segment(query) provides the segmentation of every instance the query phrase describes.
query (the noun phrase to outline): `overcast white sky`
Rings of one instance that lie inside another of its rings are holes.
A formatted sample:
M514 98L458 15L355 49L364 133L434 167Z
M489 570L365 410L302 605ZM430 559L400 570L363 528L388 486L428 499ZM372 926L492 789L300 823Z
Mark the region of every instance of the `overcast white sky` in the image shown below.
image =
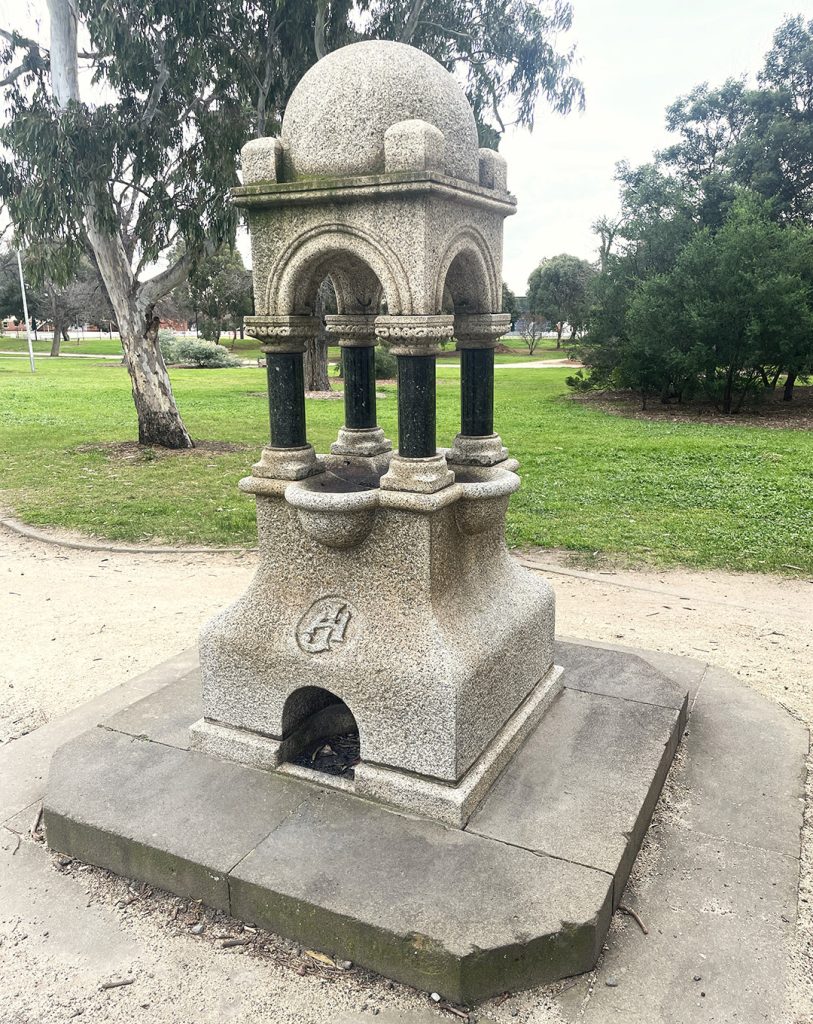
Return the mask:
M499 147L509 164L509 186L519 199L518 213L506 221L504 276L512 290L524 295L529 274L542 258L564 252L594 260L595 243L589 226L599 215L616 210L617 189L613 178L615 163L624 158L635 164L645 162L669 140L664 127L664 110L676 98L703 81L714 83L745 73L755 74L772 42L773 33L786 14L813 14L808 5L788 0L573 0L575 15L571 36L581 57L578 73L586 85L587 110L562 117L549 113L541 104L533 133L514 131Z
M541 103L534 131L511 131L500 147L509 164L509 186L519 199L518 213L506 221L504 278L518 294L525 293L528 275L541 259L564 251L593 260L596 245L590 224L602 214L615 212L618 200L613 168L620 159L641 164L668 141L663 122L666 105L704 80L713 83L744 73L755 74L784 15L813 12L794 0L573 0L575 19L570 38L580 54L577 72L586 85L587 110L564 117L552 114ZM36 34L40 26L48 36L45 0L0 0L0 24ZM243 239L239 248L248 254Z

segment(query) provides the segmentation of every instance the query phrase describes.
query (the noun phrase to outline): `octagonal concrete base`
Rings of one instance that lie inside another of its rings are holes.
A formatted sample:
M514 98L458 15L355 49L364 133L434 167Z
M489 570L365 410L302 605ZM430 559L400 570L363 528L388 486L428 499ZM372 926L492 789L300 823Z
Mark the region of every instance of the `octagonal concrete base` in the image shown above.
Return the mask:
M53 760L44 807L48 843L56 850L208 904L296 940L452 1000L468 1002L582 972L594 966L686 721L686 689L637 656L566 643L556 653L565 670L563 691L461 831L301 779L233 764L188 749L188 728L201 714L199 677L195 671L123 711L59 749Z

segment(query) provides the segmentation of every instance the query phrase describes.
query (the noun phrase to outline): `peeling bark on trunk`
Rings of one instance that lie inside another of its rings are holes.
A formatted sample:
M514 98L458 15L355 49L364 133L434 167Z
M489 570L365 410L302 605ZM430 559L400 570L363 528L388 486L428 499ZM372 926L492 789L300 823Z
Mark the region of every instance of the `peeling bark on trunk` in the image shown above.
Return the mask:
M121 334L126 364L131 380L131 388L138 419L139 442L177 449L190 448L194 445L177 412L168 375L158 341L159 317L149 316L141 334L127 330Z
M306 391L331 391L328 375L328 353L329 337L324 326L324 319L326 300L328 291L324 286L320 286L315 303L315 317L319 326L316 335L307 342L304 357L304 375Z
M304 357L304 365L305 387L306 391L327 391L331 390L328 374L327 352L328 346L328 335L321 329L316 336L308 340Z

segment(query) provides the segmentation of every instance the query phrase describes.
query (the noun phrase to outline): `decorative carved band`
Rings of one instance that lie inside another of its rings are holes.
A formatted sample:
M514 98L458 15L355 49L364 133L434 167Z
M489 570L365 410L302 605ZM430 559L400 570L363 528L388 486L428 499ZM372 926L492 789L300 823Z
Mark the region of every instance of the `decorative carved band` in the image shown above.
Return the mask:
M438 315L381 315L376 319L375 332L377 337L388 344L391 352L396 355L427 355L438 354L441 350L441 344L451 339L454 331L454 316L440 314Z
M289 353L304 352L307 340L313 337L317 331L317 322L314 317L305 315L270 314L244 317L244 327L247 335L260 341L262 350L271 353Z
M330 314L325 316L325 328L327 333L337 339L340 347L372 347L376 345L376 314Z
M493 314L457 314L454 319L454 331L458 349L465 348L492 348L497 346L501 337L507 333L511 325L510 315L506 313L495 313Z

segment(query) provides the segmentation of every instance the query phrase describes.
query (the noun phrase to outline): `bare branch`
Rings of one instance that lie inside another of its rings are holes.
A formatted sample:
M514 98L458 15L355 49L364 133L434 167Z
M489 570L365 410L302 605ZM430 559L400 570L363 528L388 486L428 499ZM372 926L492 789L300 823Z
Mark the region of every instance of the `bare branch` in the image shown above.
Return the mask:
M136 295L136 302L140 311L144 311L155 305L157 301L187 279L193 262L193 253L185 252L176 262L154 277L144 282L138 287ZM204 248L206 255L211 254L215 248L213 243L207 242Z
M13 84L18 78L31 69L24 63L8 73L3 79L0 79L0 88Z
M425 4L425 0L413 0L413 2L403 30L400 36L400 41L407 44L411 43L418 25L421 12Z
M148 126L156 114L161 95L170 73L165 61L165 45L162 39L156 58L156 67L157 75L141 118L143 126Z

